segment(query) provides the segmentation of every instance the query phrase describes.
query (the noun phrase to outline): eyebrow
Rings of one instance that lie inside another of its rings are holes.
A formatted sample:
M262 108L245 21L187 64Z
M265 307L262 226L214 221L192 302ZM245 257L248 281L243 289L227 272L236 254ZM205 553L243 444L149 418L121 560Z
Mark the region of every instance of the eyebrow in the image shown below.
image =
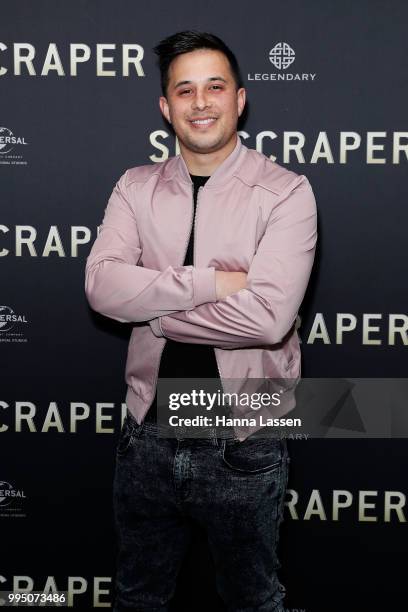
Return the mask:
M207 82L217 81L221 81L225 83L227 83L227 80L220 76L215 76L207 79ZM183 85L187 85L192 83L192 81L186 80L182 81L179 81L179 82L175 84L174 89L175 89Z

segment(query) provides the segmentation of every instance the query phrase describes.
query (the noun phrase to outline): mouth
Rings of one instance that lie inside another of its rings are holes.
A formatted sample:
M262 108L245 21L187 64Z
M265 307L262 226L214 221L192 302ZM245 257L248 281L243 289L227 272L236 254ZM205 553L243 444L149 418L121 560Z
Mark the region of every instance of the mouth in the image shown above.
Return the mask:
M216 122L217 118L215 117L203 117L205 118L200 118L189 120L192 126L197 129L203 129L207 128L211 126Z

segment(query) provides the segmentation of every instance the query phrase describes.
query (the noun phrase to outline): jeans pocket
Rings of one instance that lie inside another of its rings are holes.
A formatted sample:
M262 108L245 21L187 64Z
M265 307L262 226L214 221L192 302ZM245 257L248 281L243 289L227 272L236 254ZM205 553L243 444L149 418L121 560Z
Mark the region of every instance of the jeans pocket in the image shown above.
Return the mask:
M282 443L280 439L272 438L252 438L250 437L241 442L234 439L226 439L222 441L221 455L223 464L236 473L247 474L256 474L276 471L281 467L283 454L282 449Z
M133 418L127 413L125 420L120 433L119 438L117 445L116 452L118 456L124 456L130 447L135 438L139 436L142 430L143 426L143 422L139 425L134 418Z

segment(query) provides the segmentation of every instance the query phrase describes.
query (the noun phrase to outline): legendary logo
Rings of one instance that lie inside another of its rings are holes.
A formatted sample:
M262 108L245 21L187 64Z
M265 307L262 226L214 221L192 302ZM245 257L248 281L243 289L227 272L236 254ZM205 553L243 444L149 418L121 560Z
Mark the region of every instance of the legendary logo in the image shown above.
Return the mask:
M284 42L279 42L270 50L269 54L269 58L272 64L279 70L286 69L294 62L295 58L295 52L290 46L290 45Z
M287 42L277 42L269 52L269 59L273 66L281 72L275 73L260 72L254 73L248 73L247 77L248 81L314 81L316 77L316 73L298 73L284 72L292 65L295 60L296 55L294 50Z

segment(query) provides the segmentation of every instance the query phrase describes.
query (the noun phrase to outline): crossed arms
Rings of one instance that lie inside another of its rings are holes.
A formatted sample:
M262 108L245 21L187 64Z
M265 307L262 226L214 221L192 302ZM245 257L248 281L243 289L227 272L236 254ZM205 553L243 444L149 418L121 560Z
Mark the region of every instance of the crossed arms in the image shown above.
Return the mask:
M226 349L242 348L279 343L292 326L305 293L313 263L317 236L315 199L307 177L301 176L295 186L282 193L271 212L265 232L259 244L247 274L218 271L213 267L199 268L192 266L167 267L164 271L151 270L138 265L142 252L135 216L129 201L126 185L127 171L117 182L108 203L100 232L94 243L86 263L85 291L89 303L93 309L109 317L122 322L148 321L153 333L180 342L207 344Z

